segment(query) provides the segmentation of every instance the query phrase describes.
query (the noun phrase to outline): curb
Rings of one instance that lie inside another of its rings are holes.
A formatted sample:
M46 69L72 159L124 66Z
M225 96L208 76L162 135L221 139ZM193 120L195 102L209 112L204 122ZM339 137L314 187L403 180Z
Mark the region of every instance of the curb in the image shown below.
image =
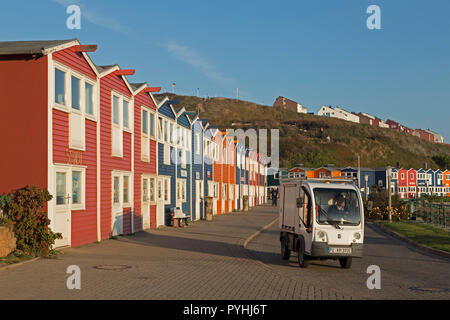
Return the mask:
M36 257L34 258L20 262L7 265L3 266L0 267L0 272L1 270L5 270L7 269L16 267L30 262L35 261L39 259L40 259L40 257Z
M249 242L255 238L257 236L263 231L268 229L270 227L277 221L278 221L279 217L276 217L274 220L267 224L262 228L251 235L246 239L244 240L243 244L242 244L244 248L246 248Z
M367 223L370 224L368 225L374 226L383 232L395 238L405 242L422 251L433 254L438 255L438 256L450 259L450 253L442 250L432 248L418 243L404 236L399 234L393 230L389 229L377 222L372 221Z

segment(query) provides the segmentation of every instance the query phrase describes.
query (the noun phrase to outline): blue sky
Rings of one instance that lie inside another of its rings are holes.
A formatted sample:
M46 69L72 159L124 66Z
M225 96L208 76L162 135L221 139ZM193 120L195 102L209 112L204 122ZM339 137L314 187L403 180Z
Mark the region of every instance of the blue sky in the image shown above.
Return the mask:
M384 119L390 118L413 128L430 128L444 135L446 142L450 142L450 0L419 1L407 0L385 1L346 0L270 1L231 0L225 1L177 1L52 0L26 1L3 2L0 14L0 41L78 38L84 44L98 44L99 49L91 55L96 64L118 64L123 68L135 68L137 73L129 79L133 82L145 81L152 85L171 91L171 84L175 81L177 94L196 95L198 87L201 95L235 97L237 87L241 98L270 106L279 95L296 100L315 113L323 105L339 105L351 111L369 113ZM80 4L82 16L81 30L69 30L66 26L66 7L71 4ZM381 30L370 30L366 28L367 6L375 4L381 8Z

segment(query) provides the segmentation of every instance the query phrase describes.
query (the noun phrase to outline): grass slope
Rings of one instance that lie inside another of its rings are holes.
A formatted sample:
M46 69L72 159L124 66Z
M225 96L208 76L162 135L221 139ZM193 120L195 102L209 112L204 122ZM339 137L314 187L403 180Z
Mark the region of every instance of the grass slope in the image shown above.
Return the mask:
M450 252L450 233L446 230L422 223L412 222L395 222L391 223L387 222L380 222L385 226L390 229L420 244L433 248L445 251Z
M207 118L212 125L217 125L220 129L233 128L255 128L280 129L280 167L290 167L300 163L308 167L318 167L328 163L332 163L339 167L356 166L358 153L361 157L361 167L371 167L396 166L398 161L402 167L422 168L425 161L430 169L439 167L431 158L435 155L450 155L450 147L445 145L439 145L426 142L417 137L387 129L354 123L338 119L323 117L307 114L298 114L286 110L280 111L271 107L240 100L223 98L213 98L205 99L192 96L180 96L169 93L154 95L160 100L165 96L178 100L180 105L191 111L199 112L200 118ZM331 141L327 143L327 135Z

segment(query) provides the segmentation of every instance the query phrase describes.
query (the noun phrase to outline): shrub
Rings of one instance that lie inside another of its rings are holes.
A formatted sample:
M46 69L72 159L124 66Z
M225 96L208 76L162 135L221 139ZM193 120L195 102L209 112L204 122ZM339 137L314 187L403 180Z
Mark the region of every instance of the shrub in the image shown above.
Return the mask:
M10 195L6 195L0 194L0 226L6 226L11 225L12 222L9 217L6 213L8 212L9 205L11 201L11 197Z
M389 218L389 207L385 206L387 207L374 207L370 212L369 210L368 216L370 219L377 220L388 220ZM411 216L411 214L407 211L406 207L402 205L403 206L396 207L392 207L392 221L406 220L410 220Z
M42 189L32 186L27 186L17 190L12 196L8 207L8 211L7 215L14 225L14 230L17 241L17 249L31 256L37 255L48 256L51 247L56 239L62 239L61 233L53 233L49 227L50 221L48 218L47 212L43 211L44 204L53 198L46 189Z

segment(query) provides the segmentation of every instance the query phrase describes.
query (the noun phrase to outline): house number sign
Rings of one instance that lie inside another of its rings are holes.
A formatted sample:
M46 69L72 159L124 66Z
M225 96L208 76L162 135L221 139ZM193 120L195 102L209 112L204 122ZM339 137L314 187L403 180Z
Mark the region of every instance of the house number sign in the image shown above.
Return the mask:
M82 152L66 149L67 162L68 164L77 165L82 165Z

